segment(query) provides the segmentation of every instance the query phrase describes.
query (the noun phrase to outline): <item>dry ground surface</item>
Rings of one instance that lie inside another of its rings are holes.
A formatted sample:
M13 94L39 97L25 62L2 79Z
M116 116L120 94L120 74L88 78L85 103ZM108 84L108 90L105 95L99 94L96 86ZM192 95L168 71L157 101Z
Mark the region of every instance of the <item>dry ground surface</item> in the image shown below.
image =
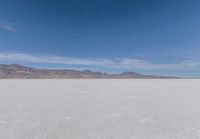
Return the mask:
M123 79L119 80L113 79L84 79L80 80L0 80L0 138L3 139L200 139L200 80L180 79L129 79Z

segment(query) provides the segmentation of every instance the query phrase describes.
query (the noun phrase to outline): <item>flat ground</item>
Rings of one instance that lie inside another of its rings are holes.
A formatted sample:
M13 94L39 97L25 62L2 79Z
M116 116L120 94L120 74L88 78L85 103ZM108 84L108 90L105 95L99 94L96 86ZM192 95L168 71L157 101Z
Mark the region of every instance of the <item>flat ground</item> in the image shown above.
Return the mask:
M91 79L89 80L0 80L0 138L3 139L200 139L200 80L182 80L174 79L153 80L149 79L145 80L141 79L137 80L127 80L123 79L119 80L110 79L110 80Z

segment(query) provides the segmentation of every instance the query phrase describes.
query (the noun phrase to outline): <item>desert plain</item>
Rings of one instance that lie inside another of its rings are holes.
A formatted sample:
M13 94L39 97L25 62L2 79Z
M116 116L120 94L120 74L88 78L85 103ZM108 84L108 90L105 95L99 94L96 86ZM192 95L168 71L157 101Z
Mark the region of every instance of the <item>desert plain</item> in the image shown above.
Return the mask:
M3 139L200 139L200 80L196 79L69 79L67 80L0 80L0 138Z

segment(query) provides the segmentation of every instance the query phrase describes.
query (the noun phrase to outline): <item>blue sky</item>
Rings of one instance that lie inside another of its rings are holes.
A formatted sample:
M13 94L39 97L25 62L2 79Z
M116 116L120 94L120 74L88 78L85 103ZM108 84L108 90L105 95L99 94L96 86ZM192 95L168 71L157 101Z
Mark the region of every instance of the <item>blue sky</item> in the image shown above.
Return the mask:
M97 71L115 72L128 71L135 71L146 74L171 75L186 77L200 77L200 13L200 0L106 0L16 0L1 0L0 9L0 63L15 63L38 67L54 68L89 69Z

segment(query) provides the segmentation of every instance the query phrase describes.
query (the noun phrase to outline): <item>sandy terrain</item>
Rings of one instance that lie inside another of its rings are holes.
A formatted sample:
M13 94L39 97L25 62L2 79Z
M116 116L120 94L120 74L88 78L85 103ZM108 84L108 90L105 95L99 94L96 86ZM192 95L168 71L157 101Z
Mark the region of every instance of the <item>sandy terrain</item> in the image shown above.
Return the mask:
M200 139L200 80L178 80L174 79L158 80L142 80L95 80L92 79L88 80L0 80L0 138L3 139Z

